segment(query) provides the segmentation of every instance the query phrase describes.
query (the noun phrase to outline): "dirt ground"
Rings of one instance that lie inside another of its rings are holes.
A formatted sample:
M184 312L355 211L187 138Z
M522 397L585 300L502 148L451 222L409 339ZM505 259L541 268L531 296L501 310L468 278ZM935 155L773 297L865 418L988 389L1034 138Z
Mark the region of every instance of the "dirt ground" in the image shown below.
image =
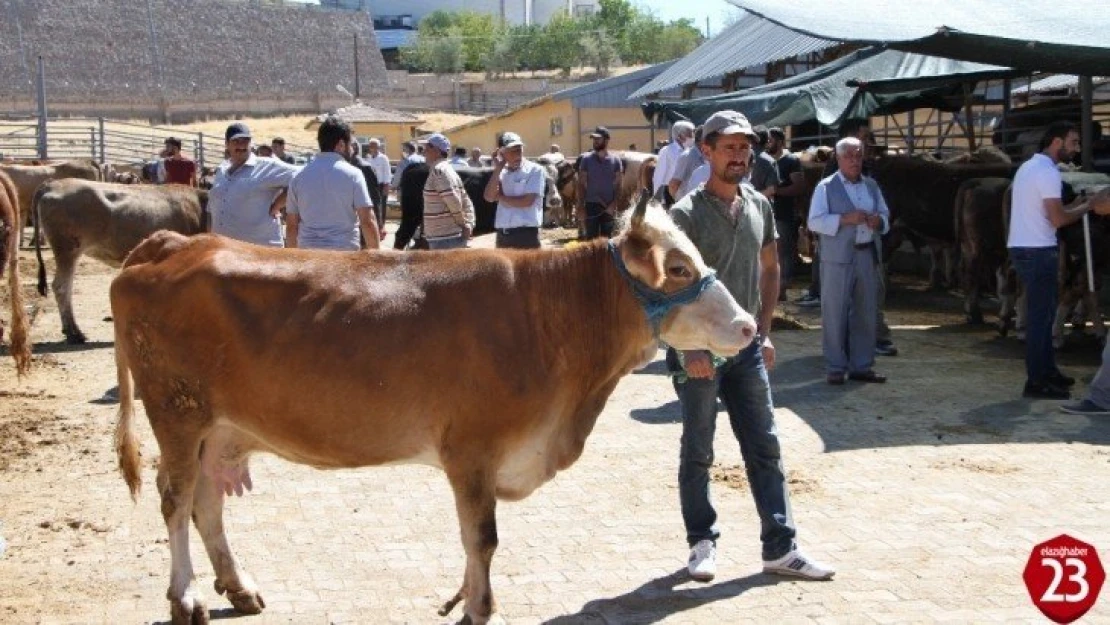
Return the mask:
M812 329L779 332L780 365L771 377L780 406L785 405L780 421L796 461L790 479L797 507L808 509L817 552L838 542L827 527L843 514L843 537L862 519L847 518L859 508L869 524L888 514L899 517L898 527L908 526L899 492L927 484L950 494L968 484L982 485L981 498L1006 490L1038 470L1076 485L1072 497L1080 505L1100 504L1102 520L1077 520L1061 504L1041 501L1027 483L1015 497L1031 499L1019 505L1061 505L1060 524L1077 523L1106 539L1105 490L1110 430L1106 423L1061 421L1052 409L1019 403L1021 346L1013 339L999 340L991 328L963 325L959 299L951 294L929 292L917 278L896 278L889 297L888 316L904 354L895 359L881 359L877 367L893 377L887 387L850 390L850 404L820 382L819 332ZM108 288L115 271L92 260L82 259L75 289L76 316L90 342L80 346L65 345L53 298L39 298L33 291L33 254L22 250L22 270L29 303L33 309L34 368L31 376L18 381L6 350L0 350L0 622L140 622L165 618L168 555L151 469L156 465L157 448L141 413L146 490L139 505L133 505L115 467L112 437L116 407L98 402L104 391L115 385ZM346 499L353 483L378 470L329 474L286 468L277 460L263 461L261 472L288 472L293 478L263 491L252 508L233 503L228 517L238 517L240 534L253 523L279 522L292 531L285 539L265 531L251 555L255 563L290 559L288 549L308 549L290 578L273 573L270 615L248 622L343 622L335 612L351 592L348 622L369 622L365 606L380 606L383 622L436 622L428 595L448 593L460 567L454 521L440 522L446 556L431 554L432 569L412 578L402 575L399 587L359 586L360 575L386 564L372 550L355 570L340 569L331 601L320 591L324 608L300 596L303 588L330 588L328 562L344 562L344 550L394 549L426 538L412 538L406 529L452 516L445 490L395 490L387 479L376 485L389 499ZM668 515L661 522L672 545L681 542L674 516L672 458L676 456L676 407L657 362L622 383L588 445L582 469L555 480L560 500L537 499L544 512L518 504L508 516L521 515L564 551L543 561L511 550L544 547L515 534L527 531L507 521L506 538L494 566L503 566L494 583L502 588L504 602L519 618L510 622L537 622L578 608L591 592L618 593L636 577L594 582L598 588L573 586L575 576L537 577L544 569L554 576L564 558L590 568L589 552L601 549L607 558L649 557L620 547L636 543L635 537L622 536L623 544L576 530L577 517L561 525L567 507L602 516L616 504L588 489L601 489L630 507L656 505ZM621 618L613 610L626 610L651 588L583 609L564 622L656 622L668 616ZM605 465L618 472L629 440L643 438L665 449L663 462L594 481ZM1098 361L1098 347L1090 340L1078 340L1060 354L1064 370L1089 379ZM720 457L713 478L722 485L744 491L748 486L736 452ZM211 569L194 541L194 562L216 616L229 616L225 603L211 592ZM352 532L355 543L327 548L325 538L313 539L312 526L337 515L335 536ZM721 623L708 601L651 608L703 610L687 612L678 622ZM289 520L278 502L319 498L322 515ZM928 533L930 515L940 509L917 500L908 527ZM998 534L1029 526L1002 509L990 522L1002 528L984 532L999 541ZM784 313L811 329L820 321L817 312L784 305ZM745 610L744 597L766 597L750 587L739 599L733 594L712 599ZM936 597L927 595L946 614L945 590L938 579ZM883 482L884 475L906 470L903 486ZM853 603L828 599L849 621ZM400 517L369 521L377 505ZM403 473L421 483L436 483L430 472ZM1019 587L1020 569L996 573ZM913 598L933 591L905 582ZM662 561L683 562L681 545ZM904 620L933 620L927 613L906 614ZM332 509L321 502L343 497L340 507ZM1022 591L1006 595L1020 609ZM889 572L906 569L893 555ZM1018 619L1036 618L1036 612L1016 612ZM619 534L620 517L605 526ZM564 545L557 536L574 535L575 542ZM850 550L840 554L842 562L858 557ZM1018 544L1023 559L1031 545ZM583 599L557 599L559 592Z

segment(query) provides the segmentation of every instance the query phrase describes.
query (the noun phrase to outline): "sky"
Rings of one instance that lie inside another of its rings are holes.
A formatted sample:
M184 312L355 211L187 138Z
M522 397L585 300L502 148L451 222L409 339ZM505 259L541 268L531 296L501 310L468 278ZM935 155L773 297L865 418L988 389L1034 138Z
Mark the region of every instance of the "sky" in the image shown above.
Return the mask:
M688 0L684 1L666 0L631 0L634 5L650 11L664 21L670 21L685 18L691 18L699 29L704 31L706 26L706 17L710 20L710 35L716 35L725 27L728 16L738 14L741 10L725 0Z

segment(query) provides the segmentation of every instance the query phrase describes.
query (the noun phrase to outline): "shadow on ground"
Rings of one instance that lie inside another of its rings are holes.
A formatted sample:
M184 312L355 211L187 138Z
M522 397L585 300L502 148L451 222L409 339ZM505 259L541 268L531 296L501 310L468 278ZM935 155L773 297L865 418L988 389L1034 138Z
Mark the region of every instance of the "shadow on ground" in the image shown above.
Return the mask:
M691 581L686 569L682 568L672 574L652 580L622 595L588 602L575 614L562 616L545 621L543 625L579 625L591 623L623 623L645 625L658 622L670 616L714 602L734 598L753 588L776 584L780 580L761 573L713 584L677 589L678 585Z

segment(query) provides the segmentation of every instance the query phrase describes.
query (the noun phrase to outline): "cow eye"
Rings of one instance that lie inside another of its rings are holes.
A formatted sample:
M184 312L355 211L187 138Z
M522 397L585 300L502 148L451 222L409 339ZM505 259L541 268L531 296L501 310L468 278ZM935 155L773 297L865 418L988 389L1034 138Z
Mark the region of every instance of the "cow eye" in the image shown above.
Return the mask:
M673 278L682 279L688 279L692 277L691 273L685 266L679 265L668 267L668 275Z

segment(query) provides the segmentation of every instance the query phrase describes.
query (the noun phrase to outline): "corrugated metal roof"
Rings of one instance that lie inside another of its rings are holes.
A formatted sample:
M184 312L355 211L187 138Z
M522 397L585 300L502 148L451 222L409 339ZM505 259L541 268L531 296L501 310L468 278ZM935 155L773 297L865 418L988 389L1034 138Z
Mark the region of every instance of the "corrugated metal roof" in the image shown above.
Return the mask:
M1074 75L1053 75L1033 81L1031 84L1024 84L1012 88L1011 93L1014 95L1023 94L1028 92L1037 93L1065 89L1078 89L1078 77ZM1095 85L1099 85L1107 83L1110 79L1103 77L1095 77L1093 81Z
M413 115L403 112L374 106L360 102L337 109L334 114L341 119L349 123L371 123L376 122L399 123L420 123L421 119ZM326 118L328 114L323 114L316 117L314 121L319 122Z
M558 101L572 99L576 108L605 108L630 106L627 101L629 94L664 72L678 61L667 61L627 73L562 90L553 94L553 98Z
M814 52L838 45L840 41L814 37L796 32L752 15L744 15L735 23L685 57L675 62L665 71L644 86L633 92L629 97L638 98L657 93L679 86L721 76L750 67Z
M1070 0L1066 3L1048 3L1043 0L934 0L928 2L911 2L904 0L869 0L865 5L853 0L797 0L793 2L778 0L728 0L754 16L802 35L832 40L874 45L885 45L912 52L1008 66L1019 69L1099 75L1110 74L1110 47L1105 33L1110 29L1110 17L1105 0ZM866 11L866 18L861 20L860 11Z
M405 29L381 29L375 31L379 49L384 50L400 48L412 44L416 38L417 34L417 30Z

